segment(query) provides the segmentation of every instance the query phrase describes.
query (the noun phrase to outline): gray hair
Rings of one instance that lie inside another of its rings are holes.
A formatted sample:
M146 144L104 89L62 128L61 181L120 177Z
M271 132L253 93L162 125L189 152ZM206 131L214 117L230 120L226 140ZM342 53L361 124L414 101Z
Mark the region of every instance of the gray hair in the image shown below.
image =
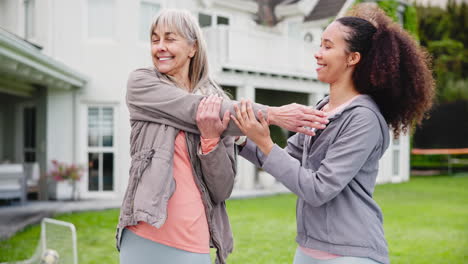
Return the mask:
M206 45L200 26L194 16L188 10L170 9L163 9L156 17L151 27L150 34L150 39L156 27L161 26L168 31L176 32L181 36L187 40L190 45L196 45L196 52L190 62L189 68L190 92L195 93L200 93L205 95L214 94L225 96L224 92L214 81L210 75L209 70L208 59ZM161 74L165 77L164 81L176 84L174 80L169 75Z

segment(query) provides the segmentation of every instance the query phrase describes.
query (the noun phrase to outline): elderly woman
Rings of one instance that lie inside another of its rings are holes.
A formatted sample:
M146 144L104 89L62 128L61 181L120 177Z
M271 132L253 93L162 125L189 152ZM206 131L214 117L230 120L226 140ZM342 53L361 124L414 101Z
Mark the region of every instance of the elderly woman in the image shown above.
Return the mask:
M196 21L189 12L176 10L164 10L156 19L151 28L151 53L154 67L139 69L131 73L128 83L127 100L131 124L131 164L129 181L122 205L117 232L117 246L120 251L121 264L134 263L210 263L210 247L217 248L217 263L224 263L233 246L233 241L224 201L231 195L236 171L236 159L233 136L242 135L241 131L230 119L234 103L229 100L221 100L227 96L213 81L208 72L207 54L201 31ZM311 134L304 127L322 128L327 121L321 112L304 106L293 104L280 107L271 107L255 104L254 109L263 111L270 123L295 131Z

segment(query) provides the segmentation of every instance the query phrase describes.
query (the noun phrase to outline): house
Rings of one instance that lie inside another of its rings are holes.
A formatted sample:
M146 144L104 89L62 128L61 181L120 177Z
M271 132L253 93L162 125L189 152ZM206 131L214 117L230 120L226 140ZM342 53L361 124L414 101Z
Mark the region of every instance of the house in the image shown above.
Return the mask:
M47 171L52 160L82 164L88 167L79 187L81 198L116 199L122 198L126 188L130 163L129 148L130 127L125 99L126 82L129 72L139 67L151 65L148 30L153 17L161 8L186 8L197 16L205 34L208 46L212 73L217 81L236 98L247 98L272 105L279 105L294 102L313 105L327 93L327 86L316 79L314 52L319 44L321 32L334 16L346 10L353 2L349 0L256 1L250 0L143 0L137 1L115 0L2 0L0 7L0 161L13 163L38 162L43 175ZM409 136L403 136L397 141L393 141L381 162L380 182L401 182L409 179ZM278 187L274 181L265 181L264 173L260 172L245 160L239 158L236 190L269 189ZM279 141L284 141L289 132L275 128L273 132ZM42 197L46 197L47 186L53 183L42 179Z

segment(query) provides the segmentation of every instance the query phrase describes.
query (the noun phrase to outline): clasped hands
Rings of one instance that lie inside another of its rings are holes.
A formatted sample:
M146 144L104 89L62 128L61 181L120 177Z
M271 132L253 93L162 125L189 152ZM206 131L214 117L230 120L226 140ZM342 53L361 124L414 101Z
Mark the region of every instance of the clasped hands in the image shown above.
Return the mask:
M231 118L243 133L258 146L265 155L270 153L273 143L270 137L269 125L276 125L291 131L302 133L307 135L314 136L315 132L310 128L321 129L325 128L328 121L324 112L302 105L293 103L279 107L268 107L266 116L259 110L256 117L253 110L251 101L242 99L238 104L234 105L235 115L232 114L227 110L223 115L222 121L220 117L222 98L216 95L211 95L201 100L198 107L196 119L198 127L203 138L213 138L220 137L223 132L227 127Z

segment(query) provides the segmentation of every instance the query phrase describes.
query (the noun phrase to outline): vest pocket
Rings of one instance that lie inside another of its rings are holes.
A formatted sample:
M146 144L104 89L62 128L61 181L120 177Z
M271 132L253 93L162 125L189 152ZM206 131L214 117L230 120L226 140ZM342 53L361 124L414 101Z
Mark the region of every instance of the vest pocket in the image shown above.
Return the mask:
M150 163L154 155L155 151L154 149L148 149L135 153L132 157L132 161L130 171L130 179L129 184L126 191L123 208L125 208L124 215L132 215L134 206L134 199L136 190L139 182L144 172Z
M166 149L160 148L156 148L153 152L144 156L139 167L139 171L135 172L139 175L138 181L135 181L134 194L131 200L132 213L139 212L147 216L150 224L154 224L162 219L166 219L166 209L168 200L172 195L175 189L175 183L173 175L172 153Z

